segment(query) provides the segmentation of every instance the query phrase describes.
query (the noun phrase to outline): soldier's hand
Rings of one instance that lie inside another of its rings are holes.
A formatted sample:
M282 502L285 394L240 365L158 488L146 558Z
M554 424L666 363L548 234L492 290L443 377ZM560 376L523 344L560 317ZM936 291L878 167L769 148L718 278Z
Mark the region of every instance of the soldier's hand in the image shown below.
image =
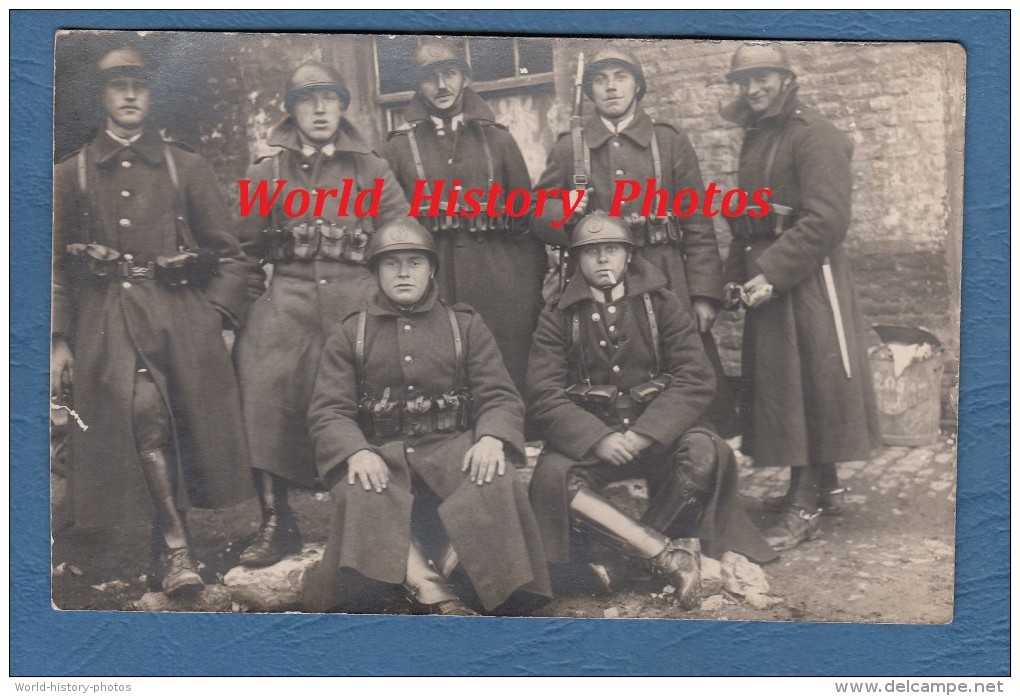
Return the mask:
M580 201L571 216L570 223L573 224L580 220L587 212L594 189L591 187L586 188Z
M717 312L716 305L710 300L702 298L696 298L692 300L692 308L696 321L699 333L709 333L717 318Z
M493 480L495 475L505 476L505 456L503 448L503 442L497 438L485 435L481 437L465 454L463 460L462 471L469 471L469 479L480 486Z
M51 395L57 395L63 390L71 386L73 382L73 355L66 340L62 338L55 338L51 347L50 377Z
M348 457L348 472L347 477L349 485L355 485L356 478L360 479L362 487L367 491L375 490L375 492L380 493L387 488L388 480L388 468L384 460L377 454L369 450L360 450Z
M774 292L774 288L764 274L759 274L745 283L743 287L743 300L746 306L752 308L757 307L771 300Z
M653 444L654 444L654 440L647 436L636 432L632 430L628 430L623 435L625 440L634 448L639 452L642 452Z
M623 434L614 432L602 438L594 447L596 456L603 461L618 466L622 466L634 460L641 453L634 444L626 439Z
M232 352L235 341L235 331L228 329L223 329L222 332L222 338L228 354Z

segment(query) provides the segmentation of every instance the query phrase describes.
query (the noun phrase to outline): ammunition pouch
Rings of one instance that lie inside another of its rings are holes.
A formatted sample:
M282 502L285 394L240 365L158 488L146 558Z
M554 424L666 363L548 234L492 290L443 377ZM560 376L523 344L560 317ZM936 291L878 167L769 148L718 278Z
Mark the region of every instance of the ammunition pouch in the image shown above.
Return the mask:
M270 262L326 260L365 265L365 253L370 237L360 226L349 228L331 221L318 219L311 223L305 222L296 223L287 228L269 228L263 231L261 239L266 250L265 260Z
M381 399L366 397L359 403L358 422L366 435L384 438L394 438L400 435L407 437L418 437L434 432L458 432L466 430L471 426L471 400L468 392L448 392L435 397L420 396L405 401L391 400L387 390Z
M201 288L207 285L216 273L220 260L218 254L209 249L197 249L181 252L172 256L157 256L154 269L156 278L165 284L171 286L191 286Z
M646 245L661 245L665 244L680 245L683 240L683 231L677 218L671 215L664 219L658 218L647 218L642 226L635 230L639 239L643 237Z
M515 237L524 233L530 228L527 216L514 218L505 213L496 216L492 216L482 213L474 217L464 217L459 215L447 216L445 212L441 210L439 215L434 217L421 216L418 221L435 235L453 234L458 231L463 231L475 236L496 236Z
M727 220L734 238L742 241L759 240L773 240L779 236L795 222L792 209L786 206L772 204L769 213L763 216L760 215L762 208L758 206L748 206L742 215L735 217L728 217ZM758 215L752 216L752 212Z
M67 251L75 276L98 280L122 279L156 279L165 284L174 287L183 286L204 287L215 274L220 260L217 253L208 249L199 249L184 251L171 256L158 256L155 262L137 263L133 258L107 246L95 243L85 244L68 244Z
M642 414L645 408L671 384L672 376L667 374L660 374L641 384L635 386L622 394L615 385L592 385L579 383L568 386L565 391L568 398L603 420L612 423L632 423Z

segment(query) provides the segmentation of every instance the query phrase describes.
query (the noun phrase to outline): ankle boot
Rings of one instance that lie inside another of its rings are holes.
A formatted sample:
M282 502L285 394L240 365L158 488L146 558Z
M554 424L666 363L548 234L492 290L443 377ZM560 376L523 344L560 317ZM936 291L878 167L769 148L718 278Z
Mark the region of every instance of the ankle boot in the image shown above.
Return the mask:
M261 470L254 470L254 479L259 498L262 517L262 523L255 539L241 554L239 560L241 565L256 567L273 565L289 554L301 552L302 542L296 520L287 500L287 482L282 478Z
M628 557L646 560L651 571L664 577L677 588L677 595L683 608L692 609L699 605L701 597L700 545L697 539L674 540L633 519L587 488L580 488L570 503L571 513L583 529L591 533L599 540L617 549Z
M155 588L157 576L161 588L169 596L174 597L202 590L203 583L190 550L184 512L178 509L174 491L176 487L174 477L164 450L148 450L140 454L142 469L153 500L156 515L150 551L152 558L149 586Z
M407 565L407 574L403 584L404 588L412 602L429 614L459 616L476 616L480 615L464 604L451 586L426 558L417 540L411 539Z

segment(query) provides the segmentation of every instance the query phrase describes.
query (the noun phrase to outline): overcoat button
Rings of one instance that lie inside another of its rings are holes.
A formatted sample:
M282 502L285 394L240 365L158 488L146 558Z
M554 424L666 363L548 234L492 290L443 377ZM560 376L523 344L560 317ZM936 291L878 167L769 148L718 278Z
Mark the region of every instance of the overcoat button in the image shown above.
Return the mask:
M133 164L129 161L127 161L126 160L121 162L121 166L124 168L131 168Z
M126 289L127 289L131 288L132 284L128 281L124 281L123 283L122 281L122 287Z
M617 374L620 373L621 369L618 364L611 367L612 371L613 372Z

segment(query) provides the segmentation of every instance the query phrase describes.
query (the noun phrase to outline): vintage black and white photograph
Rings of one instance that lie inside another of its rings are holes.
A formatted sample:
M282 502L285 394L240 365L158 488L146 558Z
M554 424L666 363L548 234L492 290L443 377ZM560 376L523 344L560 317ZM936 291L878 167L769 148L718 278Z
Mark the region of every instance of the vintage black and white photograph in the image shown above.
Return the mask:
M67 31L55 35L52 312L50 378L52 606L58 610L251 613L279 612L945 624L953 620L966 54L959 44L392 34Z

